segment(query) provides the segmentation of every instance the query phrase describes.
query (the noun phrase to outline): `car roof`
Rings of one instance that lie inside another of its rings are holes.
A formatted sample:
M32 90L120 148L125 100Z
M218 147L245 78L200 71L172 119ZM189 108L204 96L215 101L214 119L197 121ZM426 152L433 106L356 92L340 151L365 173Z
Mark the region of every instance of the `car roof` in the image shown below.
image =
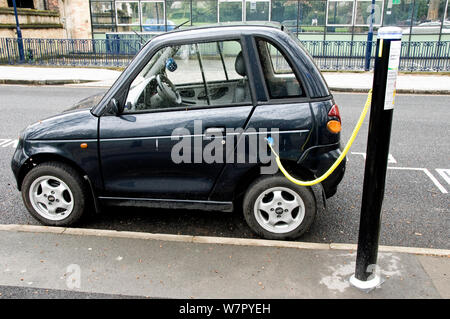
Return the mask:
M209 31L214 32L215 35L220 34L229 35L233 34L259 31L260 33L264 33L264 31L274 30L275 29L280 30L284 29L283 25L277 22L257 21L251 22L244 22L222 23L218 23L209 25L199 26L191 26L186 28L180 29L169 30L166 32L155 36L151 39L163 39L161 38L169 39L180 38L191 35L199 35L204 32Z
M218 28L241 27L243 28L248 27L269 27L278 29L282 30L284 26L280 23L275 21L247 21L245 22L229 22L215 23L206 25L198 26L190 26L186 27L183 29L178 29L168 32L176 32L192 30L205 29Z

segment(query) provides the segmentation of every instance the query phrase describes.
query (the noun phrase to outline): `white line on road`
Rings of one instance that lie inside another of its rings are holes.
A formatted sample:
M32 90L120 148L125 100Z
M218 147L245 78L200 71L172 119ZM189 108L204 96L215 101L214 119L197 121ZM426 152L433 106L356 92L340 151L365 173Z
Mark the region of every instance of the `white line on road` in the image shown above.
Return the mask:
M450 185L450 169L436 169L436 170L449 185Z
M401 170L408 170L423 171L431 180L441 192L445 194L448 193L448 192L438 180L431 173L428 169L424 168L399 167L387 167L388 169ZM450 170L446 169L436 169L441 176L450 184ZM389 154L388 161L388 163L391 163L396 164L397 162L391 154ZM357 155L361 155L364 159L365 161L366 157L366 153L362 152L351 152L351 154Z
M431 173L428 169L424 168L419 168L401 167L387 167L388 169L401 170L410 170L423 171L431 180L441 192L445 194L448 193L447 191Z
M12 146L10 147L16 148L18 143L18 141L17 139L11 140L13 139L0 139L0 146L5 147Z
M388 159L388 163L395 164L397 164L397 162L393 156L389 152ZM366 153L364 152L351 152L351 154L358 155L364 156L363 157L365 161L366 158Z

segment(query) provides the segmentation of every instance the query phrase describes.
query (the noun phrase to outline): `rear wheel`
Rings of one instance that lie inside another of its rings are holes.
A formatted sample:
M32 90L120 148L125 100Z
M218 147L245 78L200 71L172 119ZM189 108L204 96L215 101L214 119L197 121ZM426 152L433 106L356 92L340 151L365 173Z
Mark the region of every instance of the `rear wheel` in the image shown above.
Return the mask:
M76 170L65 164L57 162L50 162L37 165L25 176L22 186L22 195L25 205L32 216L45 225L58 226L69 226L79 221L85 209L87 197L86 188L81 178Z
M252 230L260 236L269 239L295 239L299 237L307 231L313 222L316 212L316 204L314 196L310 188L299 186L292 183L282 176L261 177L249 186L244 199L243 209L245 219Z

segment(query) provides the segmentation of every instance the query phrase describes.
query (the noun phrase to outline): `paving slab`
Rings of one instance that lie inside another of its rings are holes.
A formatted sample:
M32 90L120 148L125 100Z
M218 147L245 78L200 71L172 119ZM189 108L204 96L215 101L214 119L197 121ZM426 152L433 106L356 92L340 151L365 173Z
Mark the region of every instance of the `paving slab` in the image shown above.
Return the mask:
M356 253L352 250L284 248L264 246L254 246L168 241L160 240L61 234L52 232L40 233L9 231L0 231L0 285L48 289L66 290L97 294L111 294L157 298L371 298L444 298L435 285L439 272L430 275L423 266L423 262L415 254L380 252L378 265L384 281L380 287L368 293L350 286L348 279L354 272ZM449 258L440 257L444 268L448 268Z

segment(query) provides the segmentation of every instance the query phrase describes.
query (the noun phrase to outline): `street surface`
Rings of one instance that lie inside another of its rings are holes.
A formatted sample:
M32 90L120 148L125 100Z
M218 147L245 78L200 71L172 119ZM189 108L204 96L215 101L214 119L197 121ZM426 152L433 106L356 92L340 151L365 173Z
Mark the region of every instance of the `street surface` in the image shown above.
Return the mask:
M380 244L389 245L450 249L449 237L450 147L450 128L448 124L448 111L450 96L412 95L397 95L395 107L384 203ZM0 224L39 224L26 211L10 168L10 162L19 133L24 127L38 120L57 114L83 98L105 90L101 88L75 87L43 87L2 85L0 89L0 122ZM224 213L197 211L156 210L129 208L113 208L99 215L89 217L78 227L193 235L256 238L245 223L241 210L237 209L234 213ZM299 241L331 243L356 243L357 241L367 135L367 118L349 154L346 173L336 195L328 200L326 213L318 215L311 229ZM343 124L342 142L346 143L353 129L366 98L366 94L335 94L336 101L340 108Z

